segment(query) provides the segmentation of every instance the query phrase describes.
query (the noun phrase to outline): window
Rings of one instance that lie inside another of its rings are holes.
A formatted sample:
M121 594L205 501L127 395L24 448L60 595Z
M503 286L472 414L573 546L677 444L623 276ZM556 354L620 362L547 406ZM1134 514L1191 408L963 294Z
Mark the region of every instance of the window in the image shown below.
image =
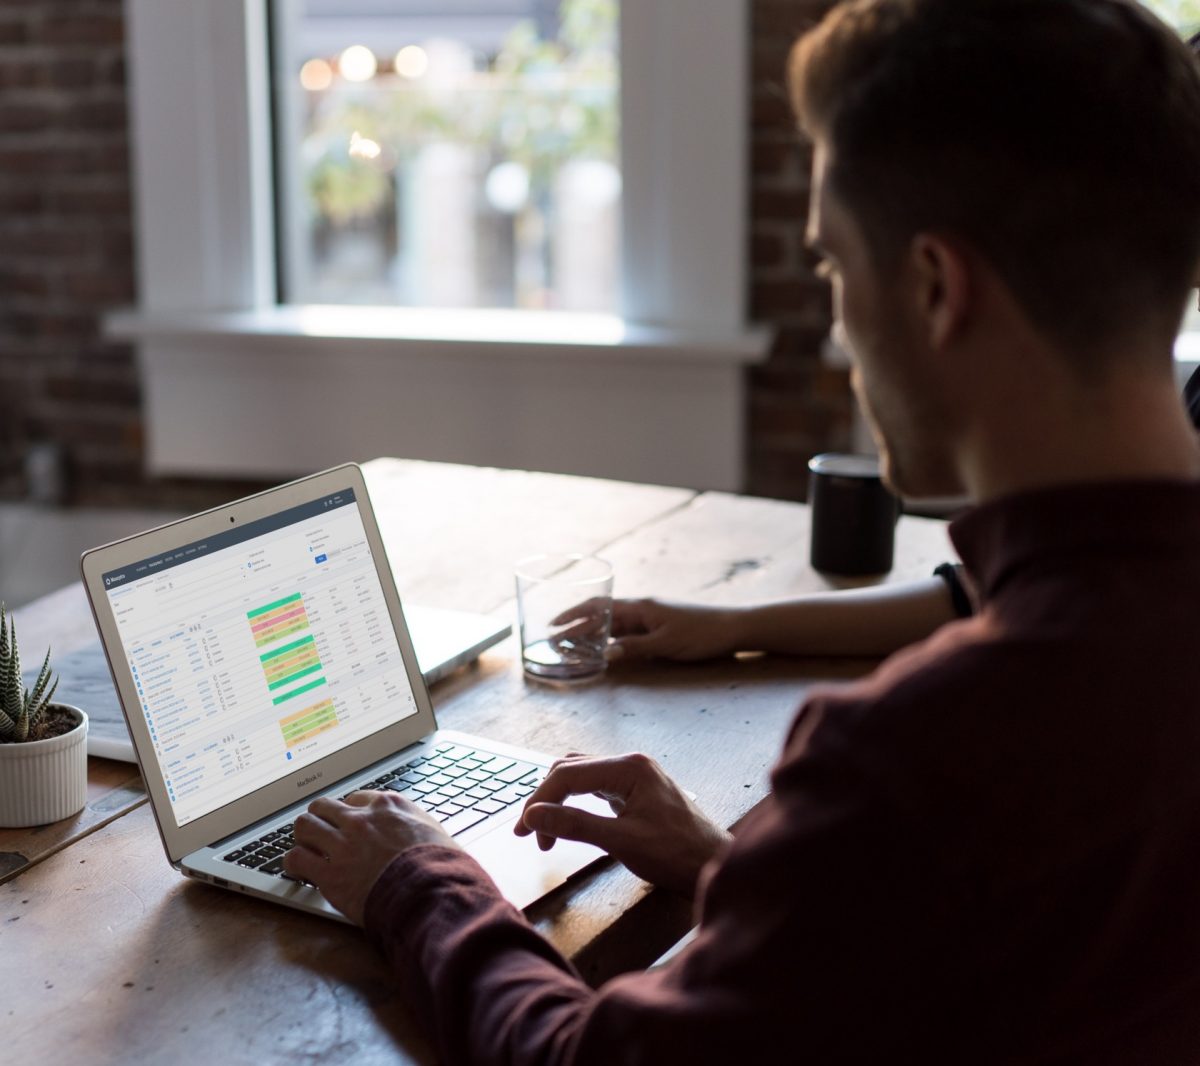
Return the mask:
M1190 37L1200 31L1200 0L1140 0L1165 21L1176 28L1184 36ZM1185 332L1200 333L1200 311L1194 301L1183 324Z
M1200 0L1140 0L1143 4L1165 21L1177 28L1184 36L1190 36L1200 30Z
M293 0L274 3L275 159L281 288L284 302L617 311L621 181L618 158L618 0Z
M147 464L154 474L280 476L380 454L535 469L736 490L743 478L745 364L765 359L772 336L745 324L746 172L749 0L128 0L140 306L110 322L111 333L138 342L146 406ZM537 91L553 116L549 148L507 134L496 104L506 94ZM465 95L423 124L400 119L429 96L441 55ZM430 234L422 197L446 196L468 209ZM335 88L332 77L370 70L372 77ZM571 159L553 141L574 137ZM360 183L347 200L336 183Z

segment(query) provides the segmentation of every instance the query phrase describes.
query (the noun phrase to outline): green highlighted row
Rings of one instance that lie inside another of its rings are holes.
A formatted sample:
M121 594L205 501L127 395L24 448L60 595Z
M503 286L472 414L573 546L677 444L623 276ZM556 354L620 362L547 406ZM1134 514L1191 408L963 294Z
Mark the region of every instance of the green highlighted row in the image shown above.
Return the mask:
M269 690L273 691L286 685L302 677L318 671L323 667L319 662L304 669L302 669L268 685Z
M260 656L260 661L264 663L287 652L292 651L305 645L314 642L314 637L310 635L271 651Z
M319 731L322 727L337 724L337 718L333 706L328 704L321 707L313 713L282 727L283 738L289 746L313 732Z
M302 597L301 593L297 593L289 596L253 610L247 613L247 618L252 619L282 606L299 601Z
M297 696L317 688L326 684L326 680L323 676L314 681L291 691L273 699L273 705L279 705Z

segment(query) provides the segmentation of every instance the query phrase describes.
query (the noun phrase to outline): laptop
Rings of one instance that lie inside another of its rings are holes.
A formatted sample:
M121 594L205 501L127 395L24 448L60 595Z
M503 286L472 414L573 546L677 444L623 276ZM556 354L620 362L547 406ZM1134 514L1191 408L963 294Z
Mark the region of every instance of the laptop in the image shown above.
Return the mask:
M88 716L87 754L135 764L137 760L103 647L97 641L74 652L54 657L54 671L58 681L58 697L66 702L86 708ZM481 653L511 635L512 625L485 614L411 605L404 608L419 666L426 684L431 686L477 659ZM34 686L40 663L36 663L23 674L23 685Z
M550 756L471 735L438 729L360 469L351 463L87 552L81 557L81 573L167 857L187 877L345 921L314 887L289 879L281 870L294 819L317 796L342 797L360 788L392 790L428 810L486 870L514 906L526 907L605 854L588 845L560 840L549 853L511 832L526 799L550 768ZM597 813L612 814L604 802L592 797L575 801Z

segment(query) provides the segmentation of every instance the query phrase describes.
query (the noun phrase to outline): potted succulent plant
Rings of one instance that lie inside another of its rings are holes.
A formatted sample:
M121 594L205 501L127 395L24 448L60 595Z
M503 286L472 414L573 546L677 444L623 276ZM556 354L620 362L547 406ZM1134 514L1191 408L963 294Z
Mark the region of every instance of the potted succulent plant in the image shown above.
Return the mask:
M18 827L42 825L68 817L82 809L86 801L87 769L86 755L87 715L78 708L52 701L58 682L52 678L48 651L31 689L23 686L15 626L0 603L0 827Z

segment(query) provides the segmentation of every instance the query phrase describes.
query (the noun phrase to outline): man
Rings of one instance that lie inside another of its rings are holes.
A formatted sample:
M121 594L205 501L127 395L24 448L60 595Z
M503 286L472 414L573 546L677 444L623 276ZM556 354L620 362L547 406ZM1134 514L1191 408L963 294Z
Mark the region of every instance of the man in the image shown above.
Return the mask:
M1189 669L1200 634L1200 452L1174 387L1171 355L1200 244L1200 72L1180 41L1128 0L854 0L839 7L795 50L791 80L800 121L815 143L811 237L832 279L839 321L856 358L855 385L878 435L890 483L914 496L967 492L978 505L951 532L982 599L977 615L890 659L866 681L813 696L800 711L772 777L773 793L732 839L706 821L645 757L562 760L529 800L522 832L597 841L644 878L699 895L699 937L672 965L589 990L433 822L397 799L364 792L343 803L319 799L298 822L288 870L311 881L382 944L448 1062L1195 1063L1200 1057L1200 718ZM560 805L568 794L596 791L611 795L618 817L601 820Z
M883 656L925 638L955 617L969 617L974 611L957 565L941 564L930 578L843 591L809 594L789 600L735 608L644 599L620 600L614 603L609 658L614 661L653 658L693 661L728 656L739 651L764 651L782 654L818 656ZM1183 399L1194 427L1200 430L1200 369L1188 379ZM1199 32L1187 42L1200 55ZM1200 287L1200 274L1193 283Z

